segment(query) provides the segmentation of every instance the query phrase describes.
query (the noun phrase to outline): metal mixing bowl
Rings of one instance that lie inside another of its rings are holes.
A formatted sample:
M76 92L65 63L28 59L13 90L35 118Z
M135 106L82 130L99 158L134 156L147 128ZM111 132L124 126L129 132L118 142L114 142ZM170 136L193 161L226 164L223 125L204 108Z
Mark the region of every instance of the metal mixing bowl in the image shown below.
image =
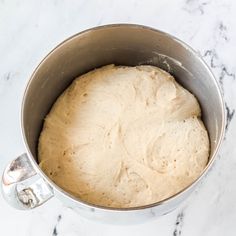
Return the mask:
M65 204L87 217L113 223L129 223L140 222L153 217L165 214L178 206L180 202L184 201L210 169L215 158L224 134L225 120L224 103L216 80L207 65L195 51L183 42L173 36L145 26L125 24L117 24L98 27L81 32L69 38L58 46L46 56L36 69L30 79L25 92L22 104L22 133L26 149L26 153L15 159L4 171L2 181L2 188L5 199L13 206L19 209L29 209L39 206L52 197L59 198ZM67 193L50 180L38 166L37 157L37 145L44 118L57 98L72 81L76 77L98 67L110 64L133 66L143 64L155 65L171 73L176 79L181 84L198 98L202 111L202 117L209 133L211 150L208 164L200 177L189 186L173 196L160 202L145 206L121 209L97 206L82 201Z

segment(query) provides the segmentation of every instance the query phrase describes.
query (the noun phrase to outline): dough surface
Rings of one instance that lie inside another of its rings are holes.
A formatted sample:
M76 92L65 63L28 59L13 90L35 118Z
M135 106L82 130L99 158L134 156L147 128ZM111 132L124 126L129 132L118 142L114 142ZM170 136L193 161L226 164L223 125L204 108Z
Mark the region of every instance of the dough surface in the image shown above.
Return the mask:
M44 172L61 188L84 201L98 205L123 208L140 206L154 203L169 197L180 191L194 181L202 172L208 161L209 151L209 141L207 132L200 118L201 114L199 104L193 95L177 83L170 74L156 67L146 66L129 67L109 65L92 71L77 78L73 82L56 101L46 118L39 140L38 153L40 165Z

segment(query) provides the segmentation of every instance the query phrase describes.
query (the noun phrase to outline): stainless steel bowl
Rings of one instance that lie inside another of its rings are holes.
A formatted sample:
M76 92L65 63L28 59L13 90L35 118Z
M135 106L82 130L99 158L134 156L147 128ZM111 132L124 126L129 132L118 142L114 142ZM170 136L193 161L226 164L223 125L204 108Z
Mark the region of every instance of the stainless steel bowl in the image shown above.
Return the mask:
M46 56L36 69L30 79L25 92L22 104L22 132L25 145L26 153L18 157L7 166L3 174L2 187L4 197L14 207L20 209L32 209L42 204L53 197L59 198L66 205L74 209L86 217L112 223L127 223L142 222L147 219L165 214L177 207L180 202L184 201L210 169L216 157L217 152L224 135L225 119L224 104L219 87L212 73L206 64L196 52L182 41L168 34L145 26L125 24L116 24L98 27L81 32L64 41ZM203 119L209 133L211 148L209 162L201 176L192 184L175 195L169 198L151 205L122 209L97 206L82 201L65 192L48 178L39 167L37 161L37 145L44 118L57 98L74 78L95 68L112 63L131 66L143 64L155 65L170 72L177 80L181 84L195 95L201 104Z

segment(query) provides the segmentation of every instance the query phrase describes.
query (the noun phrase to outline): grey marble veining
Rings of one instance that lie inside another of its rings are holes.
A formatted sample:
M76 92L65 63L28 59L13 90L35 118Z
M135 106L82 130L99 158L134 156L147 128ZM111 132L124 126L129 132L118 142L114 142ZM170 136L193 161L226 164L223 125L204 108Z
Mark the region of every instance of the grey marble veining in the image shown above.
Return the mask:
M196 236L203 235L210 236L225 235L230 236L235 234L236 204L236 148L233 140L236 135L235 113L236 105L236 65L234 57L236 53L236 31L235 22L236 2L232 0L185 0L161 1L149 0L145 1L133 0L102 0L40 1L14 0L10 1L0 0L0 52L1 56L0 69L0 144L1 150L0 157L0 173L8 162L24 151L20 131L20 120L19 116L21 100L26 83L35 67L52 48L68 37L84 29L104 24L125 22L141 24L151 26L175 35L193 47L206 61L211 68L219 83L224 94L227 118L227 130L223 146L215 164L205 180L186 202L174 211L153 221L138 225L124 226L105 225L90 221L80 216L70 209L65 207L56 199L51 200L41 207L27 212L17 211L8 206L0 196L0 235L56 236L95 235L131 235Z
M175 224L175 228L173 232L173 236L180 236L182 234L182 230L184 222L184 213L182 210L177 216Z

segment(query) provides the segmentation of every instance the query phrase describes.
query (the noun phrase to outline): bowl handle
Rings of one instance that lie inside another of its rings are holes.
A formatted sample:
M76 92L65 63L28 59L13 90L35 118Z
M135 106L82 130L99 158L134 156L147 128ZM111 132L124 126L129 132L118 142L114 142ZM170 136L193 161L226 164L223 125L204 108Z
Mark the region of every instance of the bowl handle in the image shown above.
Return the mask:
M2 190L3 196L8 203L15 208L23 210L32 209L44 203L48 200L54 196L53 190L45 181L35 170L32 165L26 153L18 157L9 164L5 169L2 176Z

